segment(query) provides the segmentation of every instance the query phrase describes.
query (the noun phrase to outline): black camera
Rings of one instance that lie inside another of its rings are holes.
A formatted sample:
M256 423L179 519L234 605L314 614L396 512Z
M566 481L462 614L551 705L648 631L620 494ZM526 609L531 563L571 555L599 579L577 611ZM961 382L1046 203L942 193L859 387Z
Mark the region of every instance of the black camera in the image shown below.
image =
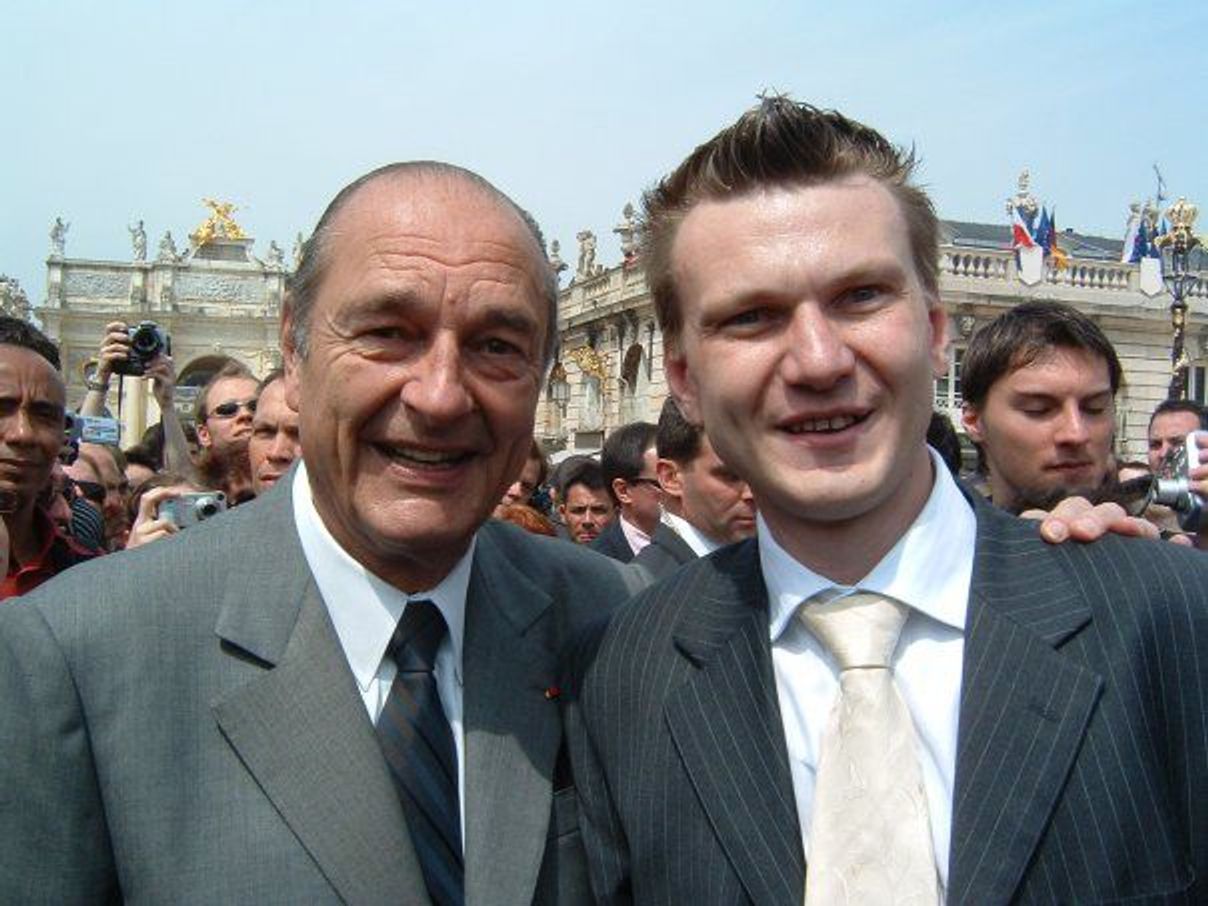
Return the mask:
M154 321L144 321L135 326L126 328L130 344L128 356L125 360L114 362L112 370L116 374L132 376L143 376L150 362L162 353L170 354L171 350L170 337Z

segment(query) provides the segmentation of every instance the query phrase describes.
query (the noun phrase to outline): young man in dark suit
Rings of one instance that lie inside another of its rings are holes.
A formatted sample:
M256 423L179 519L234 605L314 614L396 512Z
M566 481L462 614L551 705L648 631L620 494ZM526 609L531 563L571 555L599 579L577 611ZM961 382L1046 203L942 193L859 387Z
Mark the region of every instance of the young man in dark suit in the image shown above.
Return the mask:
M934 376L945 366L947 319L938 299L938 224L929 200L910 180L913 160L872 130L837 114L773 96L702 146L646 196L645 263L664 337L667 379L687 418L703 426L723 460L750 484L759 511L757 536L692 563L638 597L581 650L570 734L593 884L601 902L725 904L966 903L1138 901L1193 902L1208 897L1208 676L1199 663L1208 635L1208 560L1177 546L1112 537L1091 545L1046 545L1037 528L966 496L925 445Z
M590 544L593 550L624 563L630 562L648 544L658 524L661 511L659 484L655 469L657 457L655 450L656 425L641 421L624 424L613 431L605 441L601 454L601 465L606 486L616 505L617 517L604 527L599 536Z

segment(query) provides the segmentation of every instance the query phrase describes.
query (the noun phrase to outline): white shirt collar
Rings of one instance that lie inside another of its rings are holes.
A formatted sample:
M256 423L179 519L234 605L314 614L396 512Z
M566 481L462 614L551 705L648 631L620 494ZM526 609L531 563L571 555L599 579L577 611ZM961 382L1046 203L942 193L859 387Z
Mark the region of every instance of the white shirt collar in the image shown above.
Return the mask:
M305 556L358 685L364 693L376 675L392 635L408 600L431 599L445 619L453 649L457 683L462 682L462 652L466 599L476 538L472 539L465 554L434 589L408 595L373 574L344 550L328 531L315 507L304 462L299 462L292 488L295 522Z
M700 557L704 557L716 550L723 545L707 536L685 519L665 509L661 520L678 534L681 539Z
M793 559L774 539L762 516L757 513L757 533L762 570L769 597L771 638L774 642L783 632L801 603L824 589L837 588L842 595L858 589L884 594L957 630L964 631L976 536L976 520L972 507L963 496L942 460L930 449L935 479L925 506L896 544L864 578L851 587L839 586Z

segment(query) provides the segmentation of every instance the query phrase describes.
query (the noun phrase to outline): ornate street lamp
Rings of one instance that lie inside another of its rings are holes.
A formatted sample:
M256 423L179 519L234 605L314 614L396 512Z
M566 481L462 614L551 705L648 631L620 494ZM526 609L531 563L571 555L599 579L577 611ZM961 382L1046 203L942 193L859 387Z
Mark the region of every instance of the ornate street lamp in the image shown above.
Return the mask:
M1203 242L1194 234L1193 229L1198 210L1196 206L1181 198L1166 211L1166 217L1171 226L1169 232L1157 238L1155 243L1165 254L1163 279L1172 296L1171 319L1173 332L1171 358L1171 378L1168 391L1168 399L1176 400L1185 398L1187 389L1187 375L1189 363L1185 350L1185 336L1188 292L1200 279L1189 270L1189 254Z

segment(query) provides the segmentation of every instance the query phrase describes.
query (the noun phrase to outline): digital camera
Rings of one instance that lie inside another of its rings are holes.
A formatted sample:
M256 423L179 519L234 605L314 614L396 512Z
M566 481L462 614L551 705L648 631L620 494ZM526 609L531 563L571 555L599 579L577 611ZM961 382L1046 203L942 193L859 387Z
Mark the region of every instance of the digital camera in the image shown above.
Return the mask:
M181 494L179 497L167 500L160 504L158 512L159 517L167 519L179 528L186 528L224 512L227 508L225 495L219 491L205 491Z
M1192 490L1188 472L1199 465L1200 459L1194 432L1186 436L1183 444L1172 448L1163 459L1157 474L1153 480L1149 501L1166 506L1175 511L1181 528L1188 532L1195 533L1199 531L1204 500Z
M170 337L154 321L144 321L135 326L126 328L130 344L128 356L124 361L114 362L112 370L117 374L132 376L143 376L150 362L162 353L167 355L171 353Z

